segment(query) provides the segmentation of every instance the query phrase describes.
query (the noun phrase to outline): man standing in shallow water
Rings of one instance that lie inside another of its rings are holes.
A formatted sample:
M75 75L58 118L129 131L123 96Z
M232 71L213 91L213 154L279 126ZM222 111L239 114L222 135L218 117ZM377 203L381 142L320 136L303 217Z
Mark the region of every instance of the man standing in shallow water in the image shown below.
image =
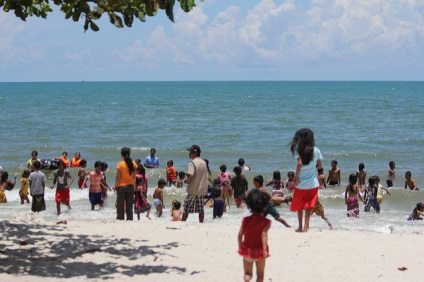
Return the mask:
M204 160L200 158L201 150L198 145L192 145L191 148L188 148L189 154L190 159L192 159L189 164L187 173L188 177L186 181L187 185L187 195L184 202L184 210L182 218L182 221L186 221L188 217L189 213L199 213L199 222L203 224L204 218L204 204L205 196L207 193L208 183L208 179L209 173L206 164Z
M150 155L145 158L144 162L144 166L147 168L158 168L159 166L159 159L155 156L156 150L155 148L151 148L150 153Z

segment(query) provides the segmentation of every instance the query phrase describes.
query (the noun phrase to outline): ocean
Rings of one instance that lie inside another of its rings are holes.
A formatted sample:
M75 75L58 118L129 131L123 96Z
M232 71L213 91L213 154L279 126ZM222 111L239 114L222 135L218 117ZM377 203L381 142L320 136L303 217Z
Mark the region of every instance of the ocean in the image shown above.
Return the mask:
M218 174L220 164L226 164L230 172L241 156L252 169L245 173L251 189L253 176L261 175L271 180L273 171L280 170L285 181L288 170L295 170L296 162L289 150L289 142L298 129L309 126L315 133L316 145L324 155L323 165L327 176L331 160L336 159L341 170L342 185L321 191L320 198L328 217L335 229L364 230L379 232L423 232L422 222L405 221L417 202L424 202L424 192L403 190L405 172L410 170L418 186L424 188L424 166L421 154L424 150L424 114L424 82L268 82L245 81L241 82L76 82L0 83L0 108L1 118L0 165L11 174L19 173L18 182L33 149L37 150L41 159L58 157L66 150L70 160L77 151L88 161L87 169L92 169L96 160L109 163L107 178L109 185L113 186L116 173L115 165L120 161L120 147L131 147L131 158L144 160L153 146L161 163L159 169L148 170L150 197L158 179L165 177L166 161L173 160L177 171L186 171L189 160L186 148L198 143L202 150L201 156L209 160L213 178ZM344 193L349 175L358 169L358 164L363 162L369 175L379 175L384 185L388 174L388 162L396 161L395 189L392 196L384 196L380 214L360 212L360 219L347 218ZM75 179L71 192L71 211L63 207L64 212L59 218L70 220L105 220L115 218L114 196L111 192L102 211L91 212L87 190L79 190ZM20 205L18 193L20 186L19 182L14 189L6 192L9 203L0 205L1 219L32 219L52 221L57 220L53 189L46 192L47 211L32 216L29 205ZM212 210L206 208L206 223L223 224L239 224L241 217L249 213L246 209L238 210L233 206L220 220L212 220ZM183 200L186 190L168 186L165 190L165 212L162 218L156 218L152 209L152 220L169 220L170 202L174 199ZM293 226L297 226L297 216L284 205L278 208L282 216ZM311 221L311 229L327 228L325 222L315 215ZM52 171L45 171L49 187L53 180ZM197 222L197 215L190 215L189 221ZM281 224L274 223L273 228L284 228ZM77 175L77 169L71 169L73 176Z

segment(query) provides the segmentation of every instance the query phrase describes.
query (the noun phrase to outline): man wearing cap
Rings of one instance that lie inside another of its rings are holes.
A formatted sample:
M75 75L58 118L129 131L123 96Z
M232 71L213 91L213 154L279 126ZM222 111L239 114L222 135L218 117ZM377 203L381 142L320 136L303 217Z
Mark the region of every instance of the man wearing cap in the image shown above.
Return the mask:
M186 181L187 185L187 195L184 202L184 210L182 218L182 222L187 220L189 213L199 213L199 222L203 224L204 218L204 198L207 193L208 185L208 173L207 166L204 160L200 158L201 151L199 145L192 145L191 148L186 148L189 152L189 156L192 160L189 164L187 173L188 177Z

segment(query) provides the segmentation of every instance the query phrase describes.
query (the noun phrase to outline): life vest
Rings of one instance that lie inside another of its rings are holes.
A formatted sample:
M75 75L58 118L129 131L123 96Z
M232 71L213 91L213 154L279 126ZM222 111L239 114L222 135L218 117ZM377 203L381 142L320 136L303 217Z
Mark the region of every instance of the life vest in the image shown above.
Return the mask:
M176 181L177 179L177 172L175 168L173 167L167 167L167 179L169 179L173 181Z
M71 168L75 167L79 167L81 160L82 159L76 160L74 157L71 162L70 168L71 166Z

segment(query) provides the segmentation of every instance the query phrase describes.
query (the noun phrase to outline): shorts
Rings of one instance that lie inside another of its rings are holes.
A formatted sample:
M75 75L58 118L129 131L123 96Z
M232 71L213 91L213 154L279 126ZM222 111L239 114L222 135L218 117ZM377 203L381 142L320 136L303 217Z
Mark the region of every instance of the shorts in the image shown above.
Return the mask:
M317 197L315 208L313 211L316 215L321 216L321 217L324 216L324 208L322 204L320 202L318 198Z
M99 205L104 203L103 195L102 192L89 192L89 199L91 204L94 205Z
M318 194L318 188L314 188L305 190L294 187L294 191L293 198L290 208L291 211L298 211L308 209L315 209L315 205L317 200Z
M243 203L243 198L241 197L239 198L235 198L235 202L237 207L240 207Z
M268 214L269 214L273 216L276 219L280 218L280 215L274 204L271 202L269 202L267 208L267 209L264 213L265 218Z
M337 181L330 181L329 184L331 186L335 186L339 184L339 182Z
M55 199L56 203L62 203L69 206L70 202L70 190L68 189L59 189L61 190L56 190L56 192Z
M214 200L213 213L213 218L215 219L217 217L221 218L223 214L224 208L224 200Z
M162 205L162 203L160 199L154 199L154 202L153 202L156 209L159 205Z
M200 213L204 212L204 196L187 195L184 201L184 212L191 213Z
M82 187L85 180L83 179L79 179L78 182L78 187L81 188L88 188L86 184L85 183L84 187Z

